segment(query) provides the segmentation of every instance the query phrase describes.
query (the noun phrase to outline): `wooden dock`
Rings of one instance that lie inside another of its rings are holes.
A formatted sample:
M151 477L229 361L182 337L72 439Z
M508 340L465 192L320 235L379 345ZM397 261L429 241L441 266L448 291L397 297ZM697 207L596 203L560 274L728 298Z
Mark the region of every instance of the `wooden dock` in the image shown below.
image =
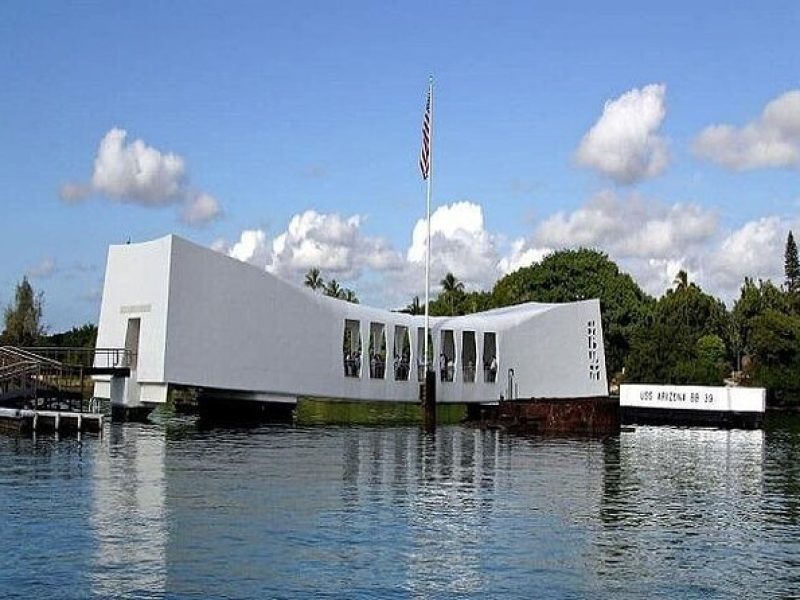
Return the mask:
M103 423L103 415L99 413L62 411L7 408L0 408L0 429L5 431L18 432L87 432L102 433Z

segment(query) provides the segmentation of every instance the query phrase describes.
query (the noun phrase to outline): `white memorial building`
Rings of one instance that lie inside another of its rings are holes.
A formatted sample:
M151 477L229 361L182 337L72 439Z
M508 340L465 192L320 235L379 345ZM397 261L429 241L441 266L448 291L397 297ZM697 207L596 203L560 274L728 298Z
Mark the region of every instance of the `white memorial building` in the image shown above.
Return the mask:
M424 348L424 317L383 310L326 297L309 289L282 280L263 270L172 235L148 242L109 247L97 340L97 348L124 347L132 352L130 379L96 380L95 395L129 407L166 402L170 386L199 388L242 400L295 403L305 399L418 403ZM559 304L529 303L461 317L430 317L430 361L436 371L437 403L483 403L512 398L572 399L608 396L599 300Z

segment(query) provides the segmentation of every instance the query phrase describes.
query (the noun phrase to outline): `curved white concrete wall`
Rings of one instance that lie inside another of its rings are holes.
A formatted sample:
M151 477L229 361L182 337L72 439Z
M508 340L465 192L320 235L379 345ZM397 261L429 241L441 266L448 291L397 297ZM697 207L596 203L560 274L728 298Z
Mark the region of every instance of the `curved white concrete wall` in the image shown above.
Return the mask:
M299 396L371 400L418 401L419 385L416 379L417 330L424 327L424 317L386 311L333 299L285 282L257 268L171 235L152 242L110 247L98 335L98 347L123 347L128 318L141 317L138 378L144 401L164 401L168 383L244 391L293 398ZM507 369L514 369L517 397L571 398L607 395L599 301L592 300L561 305L527 304L463 317L431 318L435 357L440 353L442 330L454 331L456 361L454 382L437 382L438 402L489 402L507 394ZM360 378L344 377L342 339L346 319L359 321L364 358ZM388 358L385 379L370 379L368 364L370 323L384 323ZM411 379L395 382L392 360L396 324L408 327L411 340ZM478 366L474 382L463 382L461 361L462 331L476 332ZM499 367L495 383L484 383L481 365L484 332L496 333Z

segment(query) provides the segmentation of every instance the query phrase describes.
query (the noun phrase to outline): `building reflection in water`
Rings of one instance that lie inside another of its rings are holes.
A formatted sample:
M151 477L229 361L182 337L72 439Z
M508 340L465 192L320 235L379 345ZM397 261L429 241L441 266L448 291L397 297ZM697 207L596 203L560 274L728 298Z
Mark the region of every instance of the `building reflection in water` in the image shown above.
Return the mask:
M311 597L321 591L336 597L562 597L740 597L747 590L780 596L800 583L794 579L798 529L796 504L800 443L766 438L764 432L640 427L605 439L522 437L461 427L441 427L433 436L415 428L316 428L266 427L249 430L184 431L178 438L148 427L113 427L95 461L92 526L96 541L95 564L90 575L95 594L105 597L169 594L182 597Z
M733 581L719 581L720 589L734 591L749 578L762 578L764 573L737 569L730 562L761 538L760 517L763 492L764 434L762 430L730 430L662 427L639 427L604 441L603 494L599 505L601 528L595 541L598 552L596 559L597 574L611 590L629 593L657 594L660 589L691 593L720 578L714 573L734 573Z
M96 541L93 567L90 572L92 590L96 596L107 598L157 594L165 590L166 576L166 548L168 531L165 506L165 432L154 427L131 425L112 425L102 442L104 447L95 452L93 487L93 507L90 523Z
M496 466L499 448L499 433L461 428L441 428L434 434L427 434L416 428L369 431L347 437L344 444L343 487L344 514L342 519L343 537L354 538L366 528L377 532L376 523L364 524L363 519L390 517L384 525L396 539L389 546L397 551L399 560L394 564L398 572L385 574L395 581L405 581L404 589L415 596L429 597L439 593L473 593L484 588L486 583L481 561L483 546L481 539L490 535L486 520L491 511L496 489ZM389 499L391 507L382 506ZM384 569L387 561L380 561Z

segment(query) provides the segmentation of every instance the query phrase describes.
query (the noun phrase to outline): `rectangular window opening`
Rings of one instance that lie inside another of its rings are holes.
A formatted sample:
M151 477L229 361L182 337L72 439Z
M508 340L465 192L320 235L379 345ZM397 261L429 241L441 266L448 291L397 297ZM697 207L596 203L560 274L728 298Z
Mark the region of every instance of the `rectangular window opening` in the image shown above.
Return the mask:
M495 332L486 332L484 335L483 362L484 376L484 382L489 383L495 383L497 376L498 366L496 336Z
M345 321L343 337L343 358L344 374L346 377L359 378L361 373L362 346L360 328L360 322L356 320L346 319Z
M454 334L452 330L442 330L441 335L441 345L439 359L440 380L444 382L452 382L454 378L456 360Z
M384 323L370 322L369 350L370 379L384 379L385 376L387 348L385 331L385 327Z
M394 350L393 354L394 362L394 376L396 381L407 381L410 376L411 345L408 327L396 325L394 335Z
M464 331L462 334L462 356L461 361L463 377L463 381L467 383L473 383L475 380L477 351L475 331Z

